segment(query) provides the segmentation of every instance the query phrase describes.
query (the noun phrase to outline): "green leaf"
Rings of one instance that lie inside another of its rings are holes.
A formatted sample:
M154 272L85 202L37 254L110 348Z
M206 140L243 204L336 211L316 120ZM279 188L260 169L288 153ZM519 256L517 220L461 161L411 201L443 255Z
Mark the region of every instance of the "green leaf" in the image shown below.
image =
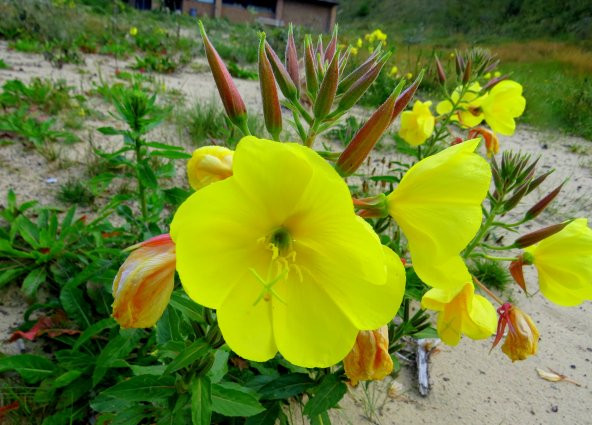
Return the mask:
M55 379L51 386L53 388L60 388L64 387L68 385L81 376L82 372L79 370L71 370L64 373Z
M141 423L144 419L148 417L149 413L145 406L130 406L118 412L117 413L109 424L110 425L136 425Z
M184 147L180 146L171 145L163 143L152 141L154 142L148 142L144 144L149 147L158 149L171 150L184 151L185 149Z
M91 326L91 317L89 316L90 310L90 305L84 300L83 293L79 288L65 286L67 287L62 288L60 295L60 301L68 316L72 318L84 329L85 329Z
M166 367L165 365L149 365L151 366L132 365L130 363L129 367L134 375L154 375L161 376L164 374Z
M108 369L114 365L116 361L120 360L128 356L137 345L143 334L140 330L133 329L133 330L122 329L119 335L109 341L109 342L102 350L97 358L95 370L93 372L92 381L94 386L100 382L103 378Z
M22 290L26 298L32 298L35 296L39 286L45 282L47 275L45 269L41 267L34 269L25 277L22 286Z
M23 379L29 383L36 383L55 373L56 369L55 365L50 360L46 358L29 354L23 354L7 357L0 358L0 373L8 371L15 371L21 375Z
M137 167L138 176L141 182L147 187L151 189L158 189L158 184L156 176L150 165L147 161L139 163Z
M99 127L97 130L103 134L106 135L121 135L127 132L123 130L119 130L112 127Z
M212 405L211 384L208 378L204 376L199 376L192 380L190 389L191 391L191 412L193 425L211 425Z
M211 382L216 383L220 382L225 375L228 371L228 364L229 352L221 349L215 350L214 358L214 362L207 374Z
M157 151L152 151L150 154L151 157L162 157L170 159L186 159L191 158L192 155L185 152L183 152L172 150L155 150Z
M311 425L331 425L330 417L329 416L327 411L325 411L318 415L311 417Z
M128 379L119 383L114 386L109 388L101 393L104 396L110 397L130 402L138 402L143 401L150 402L159 401L168 397L176 392L175 385L175 378L172 376L163 376L159 377L152 375L140 375Z
M430 326L412 335L415 339L428 338L438 338L438 333L436 329Z
M11 269L7 269L0 273L0 288L7 284L8 284L14 281L18 277L22 274L26 272L28 270L25 268L15 268Z
M329 374L324 377L321 383L318 387L315 394L304 407L303 413L311 417L317 416L336 406L337 404L343 397L347 391L346 384L340 381L338 376L334 374Z
M77 350L86 342L101 332L106 329L110 329L116 326L117 324L113 318L109 317L101 320L93 324L84 331L78 338L72 349Z
M253 416L260 413L266 409L256 400L256 398L252 395L246 389L242 391L234 388L227 388L220 384L212 384L212 410L221 414L232 417L246 417Z
M308 375L300 374L286 374L288 375L283 375L263 386L259 391L263 399L275 400L284 399L300 394L315 385L314 381L310 379Z
M206 341L202 339L198 339L192 343L179 353L179 355L172 360L167 367L164 374L169 374L185 367L191 364L199 359L204 357L210 349L209 345Z
M170 305L181 313L189 319L197 322L201 324L205 324L204 313L203 307L199 305L187 297L183 291L177 290L172 293L170 300Z
M280 414L280 403L274 403L263 412L262 412L257 415L247 418L245 425L275 425L276 421Z
M157 343L161 345L169 341L182 341L185 339L180 330L180 320L177 312L169 305L159 320L156 325Z

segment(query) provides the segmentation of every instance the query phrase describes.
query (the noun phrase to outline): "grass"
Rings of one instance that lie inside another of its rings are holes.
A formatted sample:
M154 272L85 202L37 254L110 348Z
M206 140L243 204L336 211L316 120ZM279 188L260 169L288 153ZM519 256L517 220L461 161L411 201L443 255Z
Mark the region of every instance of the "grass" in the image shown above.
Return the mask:
M469 267L470 272L489 288L491 289L495 289L501 292L504 291L511 280L510 274L509 273L503 264L497 261L493 261L488 259L475 259Z
M58 202L59 201L69 205L74 205L87 206L92 204L95 198L94 194L83 184L77 180L70 180L60 186L57 196Z

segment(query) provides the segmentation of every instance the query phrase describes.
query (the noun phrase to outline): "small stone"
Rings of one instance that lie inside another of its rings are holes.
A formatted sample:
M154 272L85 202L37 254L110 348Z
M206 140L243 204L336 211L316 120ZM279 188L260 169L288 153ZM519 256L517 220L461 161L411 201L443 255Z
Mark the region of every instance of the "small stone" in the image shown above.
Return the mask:
M571 370L572 369L576 369L576 365L575 364L571 364L573 365L570 365Z
M558 406L556 405L552 405L551 407L551 411L555 413L558 412Z

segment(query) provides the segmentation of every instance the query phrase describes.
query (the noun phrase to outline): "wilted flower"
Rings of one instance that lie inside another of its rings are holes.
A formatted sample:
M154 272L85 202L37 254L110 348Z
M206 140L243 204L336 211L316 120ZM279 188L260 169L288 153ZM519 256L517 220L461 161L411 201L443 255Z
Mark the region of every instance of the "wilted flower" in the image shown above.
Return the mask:
M515 306L509 303L504 303L498 310L499 318L496 337L492 346L492 350L499 342L504 334L507 325L508 331L507 337L502 347L502 351L513 361L526 359L529 355L536 355L539 333L531 318L525 313Z
M537 268L540 289L544 296L556 304L567 306L574 306L586 300L592 300L592 230L588 227L586 218L577 218L560 231L535 244L524 249L524 264L532 263Z
M389 211L407 238L414 268L420 278L429 285L454 290L459 283L471 281L460 253L474 237L480 227L482 218L481 204L485 197L489 188L491 177L490 165L482 157L474 152L479 143L477 138L450 147L417 163L407 171L400 183L388 197Z
M422 298L422 307L433 310L439 311L437 322L438 335L446 344L454 346L458 344L462 333L472 339L486 339L495 332L497 321L496 311L489 301L482 296L474 294L474 286L470 281L457 292L434 288L428 291Z
M344 369L353 386L357 385L359 381L376 380L382 380L392 372L393 368L393 363L388 350L389 346L388 328L386 325L376 330L370 331L360 331L356 339L355 345L343 361Z
M446 100L439 102L436 108L438 114L447 114L451 112L453 108L453 103L451 102L458 103L459 109L451 119L453 121L460 121L460 123L467 127L473 127L481 123L484 117L481 107L484 97L479 95L481 88L478 82L473 82L464 93L461 99L462 88L461 86L457 87L450 96L452 101Z
M234 152L227 148L220 146L205 146L199 148L194 151L192 157L187 164L187 174L189 182L193 189L198 190L210 184L224 179L232 175L232 161Z
M120 268L113 283L113 316L122 327L131 328L144 328L152 326L157 322L167 307L174 284L175 262L175 246L168 234L164 234L147 240L130 248L134 249Z
M409 144L412 146L418 146L425 142L429 136L433 133L435 121L434 117L430 111L431 101L422 102L420 101L416 101L413 107L412 111L404 111L401 116L401 126L399 132L399 136Z
M483 99L481 105L484 117L488 125L496 132L505 135L511 135L514 133L516 124L514 118L519 117L524 111L526 102L522 94L522 87L519 83L509 80L504 80L495 85Z
M245 137L238 143L233 162L233 176L195 192L178 209L171 225L171 234L177 248L177 269L186 292L195 301L207 307L217 309L217 320L226 343L241 357L256 361L267 361L279 351L289 362L304 367L327 367L341 361L351 349L360 330L376 329L388 322L397 313L406 275L395 253L384 248L370 226L355 214L347 185L332 167L311 149L300 145Z
M135 37L138 33L138 28L134 26L132 26L129 31L129 34L133 37Z
M499 151L499 140L494 132L485 128L481 127L477 127L469 130L469 138L473 138L478 135L482 136L485 142L487 156L490 157L498 153Z

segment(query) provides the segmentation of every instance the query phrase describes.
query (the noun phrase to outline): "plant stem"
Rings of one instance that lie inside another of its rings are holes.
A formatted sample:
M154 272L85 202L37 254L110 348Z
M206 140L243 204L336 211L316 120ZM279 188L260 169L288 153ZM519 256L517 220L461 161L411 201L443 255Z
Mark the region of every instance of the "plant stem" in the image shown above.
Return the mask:
M473 250L478 244L484 236L491 226L496 216L495 211L495 207L492 206L491 210L486 220L482 225L477 234L465 249L463 254L463 258L467 258Z
M147 221L147 204L146 200L145 187L142 181L140 174L140 168L142 161L142 153L141 151L142 145L140 137L134 138L136 158L136 174L138 183L139 199L142 214L142 218L145 224Z
M474 276L472 276L474 282L487 294L493 299L501 305L503 305L504 301L502 300L490 290L478 279Z

